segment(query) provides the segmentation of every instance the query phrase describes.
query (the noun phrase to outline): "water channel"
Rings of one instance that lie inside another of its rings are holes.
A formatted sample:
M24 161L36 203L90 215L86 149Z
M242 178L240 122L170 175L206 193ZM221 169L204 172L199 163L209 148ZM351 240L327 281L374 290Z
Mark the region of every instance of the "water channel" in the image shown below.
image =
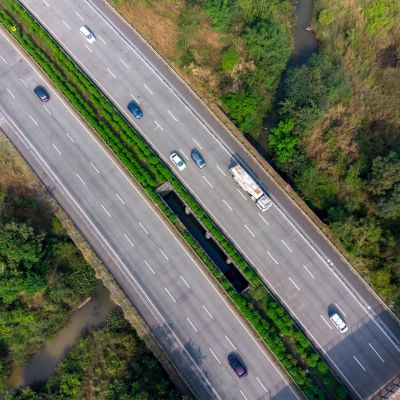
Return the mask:
M312 30L306 30L305 28L310 26L313 15L313 0L298 0L296 4L295 11L296 19L293 31L294 43L294 48L291 57L288 62L286 69L283 73L278 87L270 114L266 117L265 122L267 129L263 132L255 139L250 139L253 145L261 155L268 159L270 155L267 149L267 131L278 123L278 117L279 103L283 100L284 94L284 81L288 71L290 68L299 67L307 62L312 55L318 48L318 43L315 34Z
M109 313L115 306L110 297L108 290L99 282L97 286L93 292L89 301L71 313L68 323L47 343L45 347L32 356L26 365L14 369L7 383L9 389L30 385L35 382L44 382L49 379L57 365L72 348L82 334L102 324Z

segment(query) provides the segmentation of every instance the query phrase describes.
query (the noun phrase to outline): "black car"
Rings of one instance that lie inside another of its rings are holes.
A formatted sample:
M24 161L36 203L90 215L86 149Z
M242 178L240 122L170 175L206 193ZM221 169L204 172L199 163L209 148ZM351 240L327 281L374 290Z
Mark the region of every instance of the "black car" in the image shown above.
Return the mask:
M245 367L237 356L233 354L232 354L228 356L228 360L230 365L235 372L239 378L243 378L247 376L247 371Z
M136 119L140 119L143 115L143 113L141 109L138 104L133 101L129 102L131 103L128 103L127 107L132 114L133 114Z
M38 86L34 88L34 92L37 96L42 102L46 102L49 101L50 97L49 93L47 91L44 87L40 86Z
M197 149L193 149L191 152L191 156L192 158L199 168L201 168L205 167L206 164L204 159L200 153Z

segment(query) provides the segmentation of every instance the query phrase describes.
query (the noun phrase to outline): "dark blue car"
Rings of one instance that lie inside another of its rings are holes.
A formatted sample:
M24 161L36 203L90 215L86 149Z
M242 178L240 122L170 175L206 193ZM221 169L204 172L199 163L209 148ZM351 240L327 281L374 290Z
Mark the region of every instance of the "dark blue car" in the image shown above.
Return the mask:
M136 119L140 119L143 115L143 113L141 109L138 104L133 101L131 101L127 106L128 110L133 114Z
M46 102L50 99L50 95L49 94L45 88L41 86L38 86L34 88L34 92L42 102Z

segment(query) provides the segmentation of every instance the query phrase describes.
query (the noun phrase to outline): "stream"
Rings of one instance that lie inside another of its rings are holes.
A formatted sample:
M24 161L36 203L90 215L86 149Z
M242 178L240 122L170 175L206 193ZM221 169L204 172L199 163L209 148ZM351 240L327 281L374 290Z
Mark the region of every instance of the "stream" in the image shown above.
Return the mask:
M92 294L90 300L72 312L67 324L40 350L30 358L26 365L18 367L13 370L7 383L9 389L30 385L35 382L46 381L49 379L57 365L72 348L76 342L84 332L102 324L110 312L115 306L110 297L108 290L99 282Z
M295 8L296 22L293 30L294 42L294 48L291 57L288 62L287 66L281 77L280 83L276 92L271 112L265 119L265 124L268 129L275 126L278 122L279 117L278 112L280 103L283 99L284 93L284 81L289 69L294 67L298 67L306 63L312 55L318 48L318 44L314 32L306 30L305 27L310 25L313 14L313 0L298 0ZM266 129L255 139L249 138L253 145L262 156L268 159L270 155L268 152Z

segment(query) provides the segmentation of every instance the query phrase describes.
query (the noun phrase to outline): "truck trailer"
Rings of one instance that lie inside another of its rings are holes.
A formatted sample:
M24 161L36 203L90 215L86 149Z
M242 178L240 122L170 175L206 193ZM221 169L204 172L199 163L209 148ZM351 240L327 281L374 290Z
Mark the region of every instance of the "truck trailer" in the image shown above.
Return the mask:
M233 167L229 169L234 179L244 191L245 191L249 194L251 198L263 212L270 208L272 205L272 201L262 189L254 180L244 169L238 164Z

